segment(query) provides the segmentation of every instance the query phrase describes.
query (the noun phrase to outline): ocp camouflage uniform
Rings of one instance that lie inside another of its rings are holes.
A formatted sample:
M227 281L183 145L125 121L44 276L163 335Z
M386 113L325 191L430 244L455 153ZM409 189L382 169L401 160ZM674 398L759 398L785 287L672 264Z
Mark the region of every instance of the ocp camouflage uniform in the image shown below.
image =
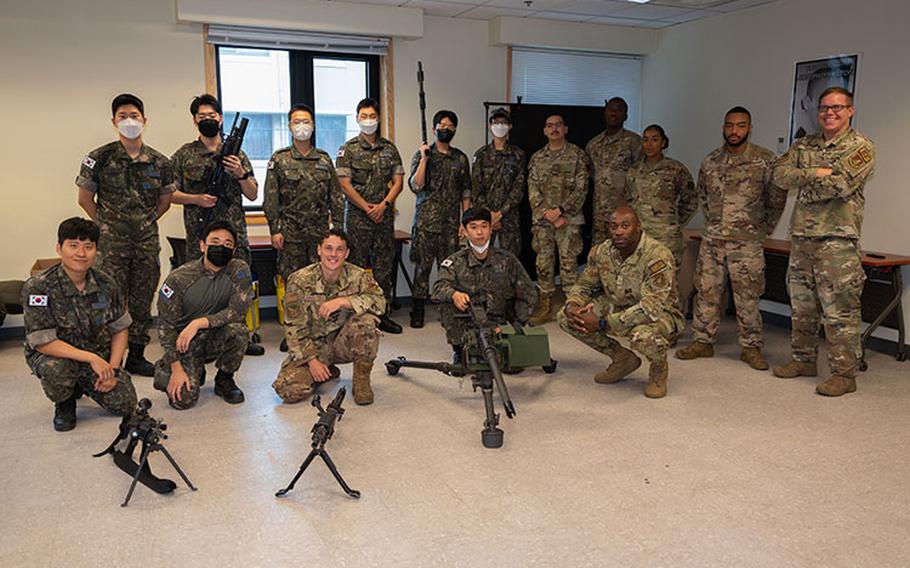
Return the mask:
M439 303L442 325L446 330L448 344L462 346L465 329L464 319L454 317L458 312L451 298L456 291L469 294L473 305L484 307L488 320L499 322L513 321L527 323L536 304L537 294L530 278L518 258L508 251L490 246L485 260L478 259L470 248L461 249L441 263L437 280L434 284L432 298Z
M519 213L519 206L525 193L526 173L526 156L521 148L507 143L502 150L497 150L492 142L475 151L472 168L472 205L485 208L502 213L501 228L493 233L493 240L502 248L517 256L521 254L521 235Z
M724 265L728 266L739 327L739 343L744 347L763 348L763 338L759 300L765 289L763 241L776 227L785 206L787 193L772 182L772 173L776 157L772 151L750 143L742 154L729 153L723 146L710 153L703 161L699 172L697 188L705 217L705 234L700 246L695 277L696 297L692 329L695 341L714 344L718 332L722 297L725 288Z
M156 362L154 385L157 390L165 391L171 377L171 365L178 360L189 378L190 388L180 395L182 399L171 401L172 406L181 410L193 407L197 403L206 361L214 359L217 369L232 374L239 369L248 344L248 330L245 323L245 317L253 296L250 268L244 261L234 258L221 271L213 272L204 267L204 258L186 263L169 274L158 295L158 329L164 356ZM198 331L185 353L178 352L176 346L177 337L190 322L201 317L208 318L209 328Z
M358 135L345 143L339 150L336 162L338 178L349 177L353 187L368 203L379 203L384 200L394 177L404 174L401 158L395 144L380 136L374 146L362 135ZM363 268L371 268L375 279L383 289L387 304L390 305L393 292L393 280L395 268L394 207L387 208L381 223L374 223L365 212L345 198L344 225L352 244L349 261Z
M537 283L542 294L549 296L555 291L555 263L558 250L561 282L564 290L576 283L578 266L577 258L583 247L581 229L585 219L582 210L587 194L590 160L583 150L574 144L566 142L566 146L555 151L546 146L534 153L529 163L528 195L532 213L532 247L536 254ZM561 207L568 223L558 230L544 218L545 210Z
M626 191L629 203L639 216L643 230L653 238L667 246L673 254L676 268L678 271L684 249L682 229L697 211L698 205L698 198L692 177L686 166L676 160L664 157L654 165L643 158L630 168L627 174Z
M48 399L55 403L63 402L72 396L78 387L103 408L118 415L129 415L137 405L137 396L129 374L122 368L115 369L116 385L111 391L104 393L94 390L94 384L98 377L89 364L43 354L36 349L55 340L61 340L78 349L95 353L106 361L110 361L112 336L129 327L132 321L126 307L126 302L115 280L106 274L93 268L88 270L84 289L79 292L64 270L62 264L58 264L29 279L22 290L22 302L26 337L25 356L32 373L37 376Z
M332 222L340 228L343 216L343 205L342 194L332 160L324 150L314 148L304 157L294 145L275 151L269 162L265 184L263 209L272 235L280 233L284 236L284 250L278 252L278 272L286 283L291 273L318 260L317 247Z
M590 303L604 308L603 315L607 322L607 332L582 333L572 328L563 310L559 310L557 321L563 330L598 351L614 359L623 348L616 337L629 338L632 349L641 353L653 364L664 360L671 340L684 329L684 319L679 307L673 256L667 247L643 232L636 250L624 261L609 239L594 247L589 254L587 266L577 283L568 293L566 301L583 307Z
M323 364L373 362L378 351L379 333L377 329L378 317L385 313L386 305L382 289L368 272L346 261L336 284L325 281L319 262L308 266L292 274L288 282L285 301L286 334L289 350L276 379L272 385L278 395L286 402L296 402L310 394L314 380L308 369L308 362L316 357ZM337 310L327 319L320 318L318 311L322 303L342 296L347 297L353 308Z
M213 208L205 208L189 204L183 205L183 213L186 236L186 262L200 258L202 254L199 247L205 226L210 222L218 220L230 221L237 233L235 248L235 257L251 264L251 256L247 234L245 214L243 208L243 196L239 181L225 171L226 184L225 195L217 196L217 202ZM197 139L180 147L170 159L175 173L177 190L187 194L198 195L207 193L206 180L209 172L215 168L221 144L213 151L209 151L201 140ZM253 168L246 154L241 149L239 156L244 172L252 174Z
M160 248L157 220L158 196L174 193L176 187L171 164L165 156L145 144L134 161L118 140L94 150L85 157L75 183L78 187L96 194L97 210L96 221L100 228L97 267L115 279L125 297L132 321L129 331L129 344L145 346L150 342L151 304L160 276L159 252Z
M415 153L411 161L411 175L408 181L409 188L417 195L410 253L410 258L415 268L412 295L414 299L425 300L429 295L429 278L434 263L440 263L458 249L458 235L462 211L462 200L471 198L471 178L468 158L460 149L450 146L448 154L439 152L434 143L431 147L424 188L417 189L414 185L414 179L420 160L420 149Z
M599 244L609 237L609 217L618 207L628 204L625 188L626 176L628 169L641 158L641 137L632 131L622 129L610 135L604 131L589 141L585 149L592 162L593 168L593 220L592 243Z
M859 243L864 210L864 185L874 171L875 154L874 143L850 127L846 132L826 142L822 135L810 135L800 139L778 161L774 169L774 182L780 186L798 192L791 219L792 244L788 272L788 284L792 310L792 333L791 342L794 360L813 364L817 360L819 316L817 305L821 306L831 374L849 378L856 377L857 355L860 351L861 297L865 275L862 268ZM817 178L815 168L833 168L833 175Z

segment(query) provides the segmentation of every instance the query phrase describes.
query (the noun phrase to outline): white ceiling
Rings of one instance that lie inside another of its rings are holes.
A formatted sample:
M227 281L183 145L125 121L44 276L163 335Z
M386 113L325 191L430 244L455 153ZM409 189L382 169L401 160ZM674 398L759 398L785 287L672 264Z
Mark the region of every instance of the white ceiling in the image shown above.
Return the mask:
M489 20L498 16L524 17L651 28L662 28L685 22L711 17L772 2L778 0L655 0L642 4L626 0L332 0L339 2L418 8L422 8L427 15L484 20Z

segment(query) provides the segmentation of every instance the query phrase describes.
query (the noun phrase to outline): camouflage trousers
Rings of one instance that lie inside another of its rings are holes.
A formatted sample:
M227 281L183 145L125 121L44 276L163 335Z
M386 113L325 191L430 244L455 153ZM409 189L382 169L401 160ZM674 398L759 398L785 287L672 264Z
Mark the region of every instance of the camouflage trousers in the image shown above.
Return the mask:
M570 326L564 309L560 309L557 315L557 322L564 331L595 350L608 356L613 359L623 347L616 337L622 337L630 340L630 347L635 351L642 354L649 362L656 362L663 361L666 357L670 342L678 332L672 320L660 318L657 322L638 325L632 328L628 334L610 336L605 332L581 333Z
M857 369L857 356L860 352L861 298L865 278L857 241L837 237L819 238L793 237L787 277L792 313L792 327L791 344L794 360L813 363L817 360L820 307L828 349L828 361L831 373L849 378L855 377Z
M765 289L765 261L762 241L748 241L716 239L705 237L700 245L695 276L695 287L698 292L695 302L692 328L695 341L715 344L720 321L723 297L725 289L725 263L729 272L739 330L739 343L744 347L763 348L762 319L759 307L759 300Z
M116 415L124 416L133 412L137 403L137 395L129 373L122 369L116 369L116 386L110 391L103 393L95 390L94 386L97 376L89 364L55 357L35 352L28 359L29 366L34 374L40 379L41 385L48 399L55 403L64 401L73 395L77 387L103 408Z
M513 223L507 223L505 219L500 229L492 233L491 246L496 246L511 253L516 257L520 257L521 251L521 232L520 227L517 222Z
M372 363L378 351L379 335L376 316L366 313L348 319L342 327L328 337L320 346L317 359L326 365L365 362ZM298 355L290 353L283 362L277 377L272 385L275 391L284 402L291 403L300 401L311 393L314 380L305 361Z
M127 307L132 320L128 333L130 344L147 345L150 341L149 330L152 324L151 305L157 291L160 277L160 267L158 251L150 252L127 248L105 251L99 249L99 257L98 268L110 276L114 278L127 301Z
M345 229L351 240L351 251L348 261L362 268L370 268L374 278L383 290L387 305L391 306L393 278L396 267L395 260L394 219L392 212L388 212L381 223L374 223L361 210L352 208L346 212Z
M227 373L234 373L240 368L248 343L249 332L245 324L234 322L212 329L200 330L191 342L187 352L178 354L178 358L189 379L190 385L188 390L181 394L181 400L172 401L171 406L179 410L190 409L198 403L202 378L206 362L214 360L216 368ZM171 376L171 368L163 358L158 360L155 366L154 388L165 392Z
M560 277L563 290L567 290L577 282L578 264L577 258L583 247L580 225L567 224L560 229L554 228L552 224L546 222L532 226L532 248L536 254L537 283L542 294L551 295L555 290L555 268L557 252L559 257Z
M425 231L415 228L412 234L412 240L410 252L410 259L414 266L414 274L412 295L414 299L427 299L429 295L429 281L434 262L438 264L456 252L459 247L458 233L457 229L447 232L438 233Z
M287 283L292 273L311 264L315 263L319 261L317 250L320 240L320 236L313 236L305 235L289 241L286 234L284 250L278 251L277 268L279 274Z

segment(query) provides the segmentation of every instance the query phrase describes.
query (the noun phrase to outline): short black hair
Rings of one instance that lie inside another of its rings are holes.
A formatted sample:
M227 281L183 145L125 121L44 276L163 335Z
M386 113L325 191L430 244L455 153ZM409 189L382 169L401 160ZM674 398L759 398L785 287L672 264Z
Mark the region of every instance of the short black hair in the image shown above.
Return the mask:
M822 100L827 96L833 94L840 94L846 96L848 99L848 103L852 106L854 102L854 96L852 92L847 89L843 87L837 86L833 86L825 89L820 95L816 104L820 105Z
M357 104L356 111L357 115L364 108L371 108L375 110L377 114L381 114L381 110L378 101L372 98L368 97L363 99Z
M212 221L205 226L202 235L202 241L205 242L210 233L220 230L225 230L230 232L237 247L237 230L233 224L227 220L221 219L219 220Z
M432 124L434 128L445 118L448 118L453 124L457 129L458 123L458 118L455 112L448 110L441 110L436 112L433 118Z
M309 113L310 117L314 123L316 118L314 112L310 106L306 104L302 103L298 103L293 105L290 109L287 114L288 120L290 122L293 113L299 111L303 111Z
M87 240L97 244L100 238L100 230L97 224L88 219L77 217L73 217L65 220L59 225L57 233L58 244L62 246L65 240Z
M621 97L616 96L616 97L609 98L611 99L605 101L605 103L604 110L611 103L615 101L616 102L621 102L624 107L627 113L628 111L628 103Z
M193 117L198 113L200 106L211 106L219 115L223 115L221 103L219 102L217 98L212 95L205 93L207 94L202 94L194 98L190 106L190 112Z
M346 247L350 248L350 239L347 233L341 228L333 227L325 232L319 242L320 245L325 242L325 240L332 236L337 237L344 241Z
M669 139L663 127L657 124L652 124L647 127L642 131L643 133L649 130L656 130L661 136L663 140L662 149L668 148L669 144Z
M562 121L565 126L568 126L568 121L565 115L560 111L553 111L548 113L547 112L544 122L546 122L550 118L554 116L558 116Z
M725 113L725 118L731 114L744 114L748 116L750 123L752 119L751 112L746 108L742 106L734 106Z
M492 222L492 216L490 210L484 207L478 206L473 206L464 211L462 218L462 225L466 227L471 221L483 221Z
M505 118L510 125L513 125L512 121L511 116L508 110L503 107L499 107L492 112L488 120L491 125L496 118Z
M136 106L141 115L144 116L144 104L137 96L127 93L116 95L111 104L111 108L112 116L116 116L117 111L120 107L130 105Z

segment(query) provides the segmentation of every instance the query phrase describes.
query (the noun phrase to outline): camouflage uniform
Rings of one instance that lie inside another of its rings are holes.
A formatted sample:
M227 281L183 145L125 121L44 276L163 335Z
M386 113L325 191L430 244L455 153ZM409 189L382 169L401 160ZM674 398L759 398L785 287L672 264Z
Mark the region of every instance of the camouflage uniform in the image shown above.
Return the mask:
M649 163L646 159L642 159L630 168L627 174L626 191L629 203L639 216L644 231L668 247L673 254L677 271L679 269L684 249L682 230L698 209L698 198L692 176L686 167L679 161L665 157L656 163Z
M286 283L291 273L318 260L317 246L332 222L341 226L343 201L340 187L332 160L327 153L315 147L304 157L294 145L275 151L270 160L265 183L263 208L269 224L270 233L274 235L280 233L285 237L284 250L278 253L278 272Z
M441 263L438 278L434 285L432 297L439 305L442 324L446 330L448 343L452 345L462 345L465 328L460 318L455 318L457 311L452 301L453 294L457 291L468 294L475 305L482 306L486 309L488 320L502 322L507 321L528 322L536 302L537 294L530 278L518 259L509 251L489 246L487 258L479 260L470 248L461 249Z
M418 190L414 185L414 177L420 162L420 151L415 152L411 162L411 176L408 181L410 189L417 195L410 253L410 259L415 266L412 295L414 299L425 300L429 295L429 278L434 262L440 263L458 249L458 235L462 211L462 200L471 198L471 178L468 158L461 150L450 146L448 154L439 152L434 143L431 147L427 169L428 184Z
M739 326L739 341L742 346L763 349L762 322L758 303L765 286L763 241L776 227L785 206L787 193L772 183L775 155L768 149L749 143L743 153L734 155L721 146L703 160L699 173L697 188L705 216L705 236L700 246L695 277L695 286L698 291L694 308L693 333L696 342L714 344L718 332L722 297L725 287L724 266L727 262Z
M605 241L591 250L586 268L575 286L568 292L566 301L582 306L592 303L604 307L603 315L608 323L607 332L581 333L571 327L563 310L558 311L557 320L563 330L598 351L614 358L622 347L615 337L630 338L632 349L641 353L653 364L664 360L671 340L684 329L684 320L679 308L674 262L671 252L660 242L643 233L637 249L624 261L610 241Z
M861 298L865 274L862 268L859 243L864 207L864 185L874 171L875 151L873 143L855 130L850 129L827 142L821 135L812 135L799 139L777 163L774 169L774 182L780 186L798 192L791 220L792 245L788 271L788 284L792 310L792 335L791 342L794 360L806 363L815 363L818 349L819 304L823 313L829 365L832 374L854 379L857 366L857 354L860 350ZM815 168L833 168L833 174L825 177L815 176Z
M581 148L567 141L565 147L555 151L546 146L533 154L529 164L528 195L532 213L532 248L537 255L536 262L538 285L543 295L550 296L555 290L555 275L554 270L557 250L559 255L561 283L565 290L576 283L578 266L577 258L582 250L581 226L585 223L582 208L587 195L590 160ZM545 210L561 207L569 223L558 229L544 219Z
M235 248L235 257L243 260L248 264L252 263L247 235L245 214L243 208L243 196L239 181L226 172L225 176L230 180L226 185L226 194L219 197L213 208L203 208L195 205L183 204L183 212L186 235L186 261L196 260L202 256L199 245L205 227L209 222L217 220L226 220L232 223L237 232L237 240ZM214 151L209 151L201 140L197 139L180 147L171 158L176 180L177 190L189 194L196 195L208 193L206 185L207 174L215 167L221 145ZM252 174L253 168L246 154L241 150L239 156L244 172Z
M339 150L336 162L338 177L350 178L353 188L369 203L380 203L385 199L394 176L404 174L401 157L395 145L387 139L379 137L375 145L370 144L362 134L345 142ZM394 207L387 208L382 221L378 224L369 219L366 213L345 199L344 225L352 244L349 262L364 268L371 268L375 279L383 289L387 304L391 303L395 267Z
M521 148L507 143L503 150L496 150L494 144L490 143L475 151L472 169L472 205L482 207L502 213L501 228L493 233L494 242L497 238L498 246L517 256L521 254L521 235L519 213L519 206L525 194L526 172L526 156Z
M285 302L286 334L289 350L276 379L272 385L278 395L286 402L296 402L308 395L314 382L307 365L314 358L327 365L351 362L372 364L378 350L379 334L376 325L386 306L382 290L368 271L346 262L343 266L337 283L325 282L320 263L312 264L292 274L288 282ZM327 319L320 318L318 311L322 303L342 296L346 297L352 304L352 310L343 309L336 311Z
M119 141L115 141L92 151L84 159L75 182L78 187L96 194L97 211L96 220L101 232L97 268L115 278L125 297L132 321L129 331L129 344L146 346L150 340L148 331L151 326L151 305L160 276L159 252L160 248L157 220L157 208L159 196L175 192L175 182L171 164L165 156L144 144L137 158L133 160Z
M61 340L78 349L95 353L106 361L110 360L112 336L130 326L132 319L126 308L126 301L114 279L97 269L88 270L84 290L78 291L64 270L62 264L58 264L29 279L22 290L22 300L26 338L25 349L26 360L31 370L40 380L46 396L55 403L63 402L72 396L77 386L103 408L118 415L129 415L136 406L137 396L129 374L122 368L116 369L116 385L113 390L102 394L93 388L98 377L89 364L43 354L36 348L56 340Z
M217 369L231 374L239 370L248 342L248 330L245 324L245 316L253 297L249 265L239 259L233 259L220 271L214 273L205 267L204 260L200 258L186 263L169 274L158 295L158 328L164 356L156 362L154 385L157 390L165 391L171 377L171 364L179 360L190 381L190 386L181 399L172 401L172 406L179 409L191 408L197 403L206 361L214 359ZM210 327L197 332L185 353L177 352L176 341L181 332L192 320L206 316Z
M592 243L598 244L609 238L609 217L619 206L627 205L625 189L626 174L630 167L641 158L641 137L633 132L625 129L621 129L610 135L603 131L588 142L585 149L593 164L593 220Z

